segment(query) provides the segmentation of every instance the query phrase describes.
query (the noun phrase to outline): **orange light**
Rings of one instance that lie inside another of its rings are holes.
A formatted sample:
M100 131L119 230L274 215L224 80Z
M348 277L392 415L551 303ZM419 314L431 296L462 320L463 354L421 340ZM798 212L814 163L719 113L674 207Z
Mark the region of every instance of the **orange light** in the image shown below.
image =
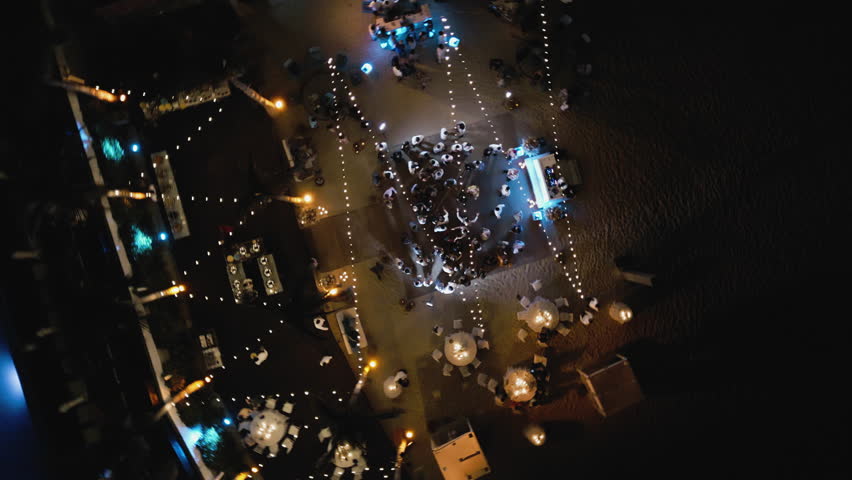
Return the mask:
M328 295L332 296L337 294L339 290L336 288L331 288L333 289L329 290Z
M377 364L377 361L375 360L370 360L369 362L369 366L372 368L376 368Z
M256 467L252 467L251 469L252 473L256 473L260 470Z
M274 99L274 104L275 108L279 110L283 110L285 106L285 102L281 99L276 99L275 101Z
M313 199L311 195L309 194L305 194L303 197L303 201L306 203L308 203L312 202Z
M414 432L411 430L407 430L405 433L405 438L410 439L412 439L414 436Z

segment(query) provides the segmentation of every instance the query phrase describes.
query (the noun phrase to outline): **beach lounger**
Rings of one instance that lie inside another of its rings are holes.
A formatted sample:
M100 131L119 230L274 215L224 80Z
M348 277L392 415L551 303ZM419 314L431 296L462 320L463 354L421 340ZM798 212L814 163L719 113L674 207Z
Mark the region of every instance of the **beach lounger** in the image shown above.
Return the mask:
M543 284L542 284L541 280L539 280L537 279L531 283L531 285L535 292L541 289Z
M298 435L300 430L299 426L291 425L288 430L287 434L295 438L298 438Z
M529 308L531 302L528 297L524 296L519 300L519 302L522 306L525 309Z

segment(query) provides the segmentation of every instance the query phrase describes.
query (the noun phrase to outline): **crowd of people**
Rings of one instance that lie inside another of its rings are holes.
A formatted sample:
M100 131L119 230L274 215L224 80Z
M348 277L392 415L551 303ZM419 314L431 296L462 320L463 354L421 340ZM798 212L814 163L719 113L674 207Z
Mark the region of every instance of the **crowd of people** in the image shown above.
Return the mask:
M512 258L524 251L522 211L512 213L513 222L503 238L494 242L489 242L494 236L491 228L484 225L490 216L499 221L506 204L498 203L488 216L469 211L467 207L484 194L472 180L476 171L484 170L490 162L498 161L505 162L506 183L492 193L498 201L511 195L512 185L519 177L519 166L512 164L519 160L516 149L504 149L501 144L491 144L483 148L480 155L474 154L476 147L465 139L467 125L462 121L450 128L442 128L438 138L433 142L426 141L424 135L416 135L402 144L398 150L391 151L385 141L377 145L378 160L385 169L376 175L377 187L383 190L383 199L386 206L393 209L401 204L395 181L399 179L404 186L412 217L408 225L409 229L401 238L404 249L409 255L407 259L397 257L392 261L400 271L411 277L414 286L420 288L434 288L443 294L451 294L461 286L469 286L475 278L484 278L489 269L511 264ZM374 273L380 278L380 267L374 267ZM472 262L465 258L473 254Z

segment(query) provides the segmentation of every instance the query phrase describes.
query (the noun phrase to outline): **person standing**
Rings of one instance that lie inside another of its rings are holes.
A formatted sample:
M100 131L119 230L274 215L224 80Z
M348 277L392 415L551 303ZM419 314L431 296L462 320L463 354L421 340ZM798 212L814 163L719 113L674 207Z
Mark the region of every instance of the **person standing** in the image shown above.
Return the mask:
M499 204L494 208L493 213L498 219L500 219L503 209L505 206L505 204Z
M437 46L436 51L436 59L438 64L442 64L442 60L445 55L445 47L443 43L439 43Z

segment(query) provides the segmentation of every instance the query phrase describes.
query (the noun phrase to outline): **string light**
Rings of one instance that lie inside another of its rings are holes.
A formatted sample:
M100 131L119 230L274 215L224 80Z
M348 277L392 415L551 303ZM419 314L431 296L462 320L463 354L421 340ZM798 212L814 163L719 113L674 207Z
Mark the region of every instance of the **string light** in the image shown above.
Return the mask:
M352 237L351 206L348 182L346 175L346 162L342 144L338 144L338 149L340 161L345 205L346 232L350 262L350 266L352 273L352 286L355 315L356 329L362 330L358 308L357 276L355 272L355 264L354 245ZM336 95L338 80L343 88L344 86L343 81L340 77L340 73L337 68L333 63L333 59L329 58L327 62L331 79L333 104L337 104L338 96ZM358 368L360 372L359 376L363 378L363 365L359 359ZM337 132L342 132L340 124L337 120L336 127ZM360 341L356 344L360 348Z
M553 110L550 115L557 171L561 177L561 166L558 154L559 150L557 126L556 106L553 95L553 79L550 64L550 40L548 32L548 23L546 17L546 2L539 2L541 10L540 15L542 32L544 43L545 76L548 101ZM565 217L568 233L568 246L570 253L567 261L560 261L558 250L548 235L547 240L555 259L561 266L565 275L580 298L584 298L578 268L577 257L574 247L574 241L571 226L571 218ZM542 219L538 224L547 236L547 230ZM570 271L573 266L573 273Z

